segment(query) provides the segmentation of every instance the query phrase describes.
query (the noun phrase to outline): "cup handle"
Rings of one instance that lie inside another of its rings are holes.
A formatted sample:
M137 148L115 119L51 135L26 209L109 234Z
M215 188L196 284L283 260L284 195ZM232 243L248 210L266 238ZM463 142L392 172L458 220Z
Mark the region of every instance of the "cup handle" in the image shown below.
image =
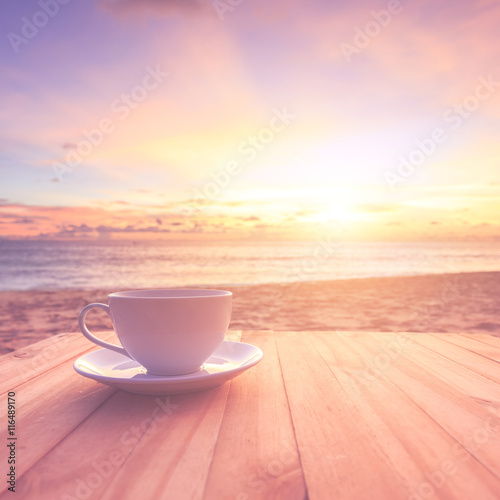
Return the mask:
M86 316L91 309L101 309L105 311L110 316L110 309L108 305L100 303L93 303L84 307L80 313L78 321L80 329L83 335L92 342L100 346L114 351L127 356L131 357L127 352L122 346L115 345L108 342L102 340L93 335L88 329L85 323Z

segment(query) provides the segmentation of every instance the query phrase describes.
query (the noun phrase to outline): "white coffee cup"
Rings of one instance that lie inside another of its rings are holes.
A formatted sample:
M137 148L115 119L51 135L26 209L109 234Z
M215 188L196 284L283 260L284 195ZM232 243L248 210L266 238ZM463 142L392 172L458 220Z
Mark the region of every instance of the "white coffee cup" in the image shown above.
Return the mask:
M96 344L123 354L135 360L147 369L148 373L155 375L180 375L197 371L222 342L229 325L232 305L232 292L219 290L173 289L169 290L146 290L111 293L109 297L109 305L98 303L89 304L83 308L79 316L79 326L84 336ZM95 337L88 329L85 323L86 314L93 308L103 309L110 315L114 329L122 346L112 344Z

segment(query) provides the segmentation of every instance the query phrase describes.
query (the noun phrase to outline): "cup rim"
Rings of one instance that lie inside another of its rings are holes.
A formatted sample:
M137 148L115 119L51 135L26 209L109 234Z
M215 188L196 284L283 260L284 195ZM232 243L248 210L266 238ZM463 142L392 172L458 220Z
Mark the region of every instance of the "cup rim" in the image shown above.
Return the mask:
M172 289L143 289L109 293L108 298L144 299L148 300L155 299L161 300L176 299L204 299L228 296L232 296L232 292L215 289L204 289L182 288L176 288ZM175 292L194 292L194 295L176 295ZM175 295L158 295L156 297L155 294L160 294L163 292L168 292ZM153 295L147 295L144 293L150 293Z

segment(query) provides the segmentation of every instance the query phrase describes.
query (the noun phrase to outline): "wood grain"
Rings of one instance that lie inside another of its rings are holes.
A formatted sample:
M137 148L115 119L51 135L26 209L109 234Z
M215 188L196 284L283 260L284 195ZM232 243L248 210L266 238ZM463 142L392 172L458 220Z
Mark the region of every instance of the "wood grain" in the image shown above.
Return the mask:
M272 332L246 332L242 340L260 347L265 354L264 358L258 365L243 376L237 378L232 382L204 496L206 500L217 500L225 498L238 499L265 499L302 500L307 497L292 423L285 392L277 350Z
M395 333L389 337L385 337L385 343L381 345L378 333L366 334L376 338L382 349L384 354L387 353L391 359L403 352L414 360L418 360L419 365L425 368L428 372L445 381L457 391L481 403L500 406L500 385L488 378L461 364L452 361L441 353L435 351L425 343L429 343L428 334L413 334L407 337L405 342L400 341L401 337ZM486 345L480 343L479 348Z
M56 447L51 450L18 481L20 498L45 500L83 498L116 498L125 499L148 498L201 498L211 456L209 438L215 441L225 402L228 386L223 386L210 391L173 397L141 396L118 391L87 418ZM176 495L169 496L174 490Z
M392 358L387 366L380 372L380 377L386 377L410 398L448 433L456 440L459 445L456 450L458 454L462 453L471 460L477 460L498 479L500 478L500 428L498 416L473 399L459 392L443 378L431 372L421 364L419 356L412 356L403 350L399 355ZM380 353L381 343L373 336L365 336L362 341L353 342L353 346L364 358L367 362L372 363ZM500 481L495 490L500 497ZM425 336L417 336L419 344ZM480 355L476 358L484 359Z
M384 376L373 377L377 372L365 372L365 361L356 348L367 343L369 334L338 335L336 344L325 334L315 334L312 338L337 379L345 388L354 404L370 428L371 438L379 444L379 460L388 463L393 473L395 481L401 481L408 489L405 498L429 497L429 492L439 498L478 498L494 500L498 495L500 485L497 478L486 468L474 460L462 460L460 453L468 455L465 449L456 450L457 441L403 390ZM380 467L380 463L373 463L372 467L376 469Z
M97 408L88 403L84 409L75 407L75 413L80 416L79 424L64 439L51 449L20 478L18 491L23 499L51 500L57 498L68 500L80 497L106 499L166 498L191 499L201 498L227 395L229 383L211 391L172 397L141 396L118 391ZM64 373L69 386L88 399L91 388L78 388L77 383L90 383L101 390L114 392L114 390L78 375L69 363L61 365L71 371ZM46 396L38 401L39 405L46 409L46 423L56 419L52 427L58 424L57 417L65 420L65 413L58 414L59 408L48 405ZM37 430L52 431L51 427L39 422L32 427L33 433ZM231 332L231 339L238 340L242 332ZM133 476L139 477L136 481L130 481ZM33 450L33 455L40 455Z
M491 335L487 334L460 334L463 336L467 336L484 343L486 343L492 346L500 349L500 337L498 336Z
M500 342L498 342L498 346L495 347L493 344L485 342L479 339L474 335L447 335L440 338L445 341L458 345L464 348L500 363Z
M373 438L369 425L365 420L346 389L342 386L316 348L309 335L302 332L284 334L280 333L275 334L289 403L309 499L320 500L327 498L357 499L364 498L406 498L407 489L401 481L395 480L395 473L389 462L383 459L384 451L378 441Z
M97 349L98 348L80 333L72 333L70 334L61 334L54 336L0 357L0 394L13 390L18 386L62 363L72 360L86 352ZM99 332L95 334L104 340L113 341L116 337L114 332Z
M500 371L499 363L478 353L455 344L446 340L445 336L429 335L424 335L418 334L413 337L415 342L425 346L447 358L452 362L459 364L493 381L497 384L500 384ZM479 344L478 349L482 348L481 346L487 344Z
M474 498L486 500L500 499L500 341L489 336L352 332L258 332L244 332L242 340L262 347L265 356L261 363L225 385L205 392L168 397L142 396L116 390L77 375L72 366L73 358L95 348L78 333L54 337L0 358L1 388L16 391L18 447L17 498L28 500L124 499L194 500L311 499L405 499L412 500ZM3 482L0 500L14 498ZM229 332L228 339L237 340L242 332ZM102 336L109 339L114 335L110 331Z

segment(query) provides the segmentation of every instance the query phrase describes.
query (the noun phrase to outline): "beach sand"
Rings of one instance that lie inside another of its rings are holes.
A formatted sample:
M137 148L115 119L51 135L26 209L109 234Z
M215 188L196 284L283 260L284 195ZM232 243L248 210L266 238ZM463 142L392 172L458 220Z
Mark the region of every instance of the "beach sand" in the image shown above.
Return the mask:
M234 293L231 329L311 330L344 330L467 333L488 333L500 337L500 272L487 272L384 278L376 278L248 286L222 287ZM85 305L94 302L107 302L107 294L114 290L59 290L55 291L28 291L0 292L0 354L4 354L58 333L78 331L77 315ZM91 330L111 329L111 322L103 311L88 314L88 325Z

